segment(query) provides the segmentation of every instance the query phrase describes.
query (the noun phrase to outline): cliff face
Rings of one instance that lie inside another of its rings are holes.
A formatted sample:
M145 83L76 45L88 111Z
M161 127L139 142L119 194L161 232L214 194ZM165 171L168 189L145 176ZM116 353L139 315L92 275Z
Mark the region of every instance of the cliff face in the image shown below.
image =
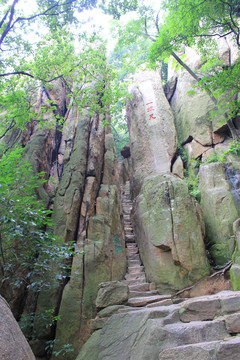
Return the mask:
M25 149L25 157L31 162L36 173L44 171L47 182L39 187L38 192L46 207L51 209L55 235L61 244L73 243L74 255L66 260L67 276L59 279L59 264L53 262L48 276L51 286L35 296L24 287L14 297L23 299L19 308L17 301L12 302L16 314L35 312L33 324L37 337L31 344L38 359L47 359L45 349L47 342L55 339L52 358L71 360L76 358L80 349L90 336L92 329L99 329L114 312L130 310L124 305L137 306L153 301L172 301L171 295L184 288L191 286L210 274L210 262L221 267L233 259L235 263L231 271L234 289L239 289L239 205L238 198L240 164L238 156L231 153L224 154L225 149L229 149L230 135L225 126L220 125L217 118L210 122L209 114L213 107L206 94L198 93L190 97L187 92L192 88L193 82L184 72L176 73L165 87L165 97L159 73L148 71L137 74L131 91L132 96L127 105L127 114L130 139L130 150L119 171L116 160L113 137L109 128L103 127L103 120L108 118L108 114L89 113L88 109L80 109L68 96L68 91L59 79L53 89L43 89L39 95L36 110L42 105L47 106L49 99L57 106L53 112L50 108L43 117L52 123L51 129L41 129L34 121L20 139ZM130 321L127 314L121 314L109 322L105 330L95 332L92 338L96 360L100 338L108 344L112 329L122 319L121 329L128 328L136 313L132 313ZM97 307L106 307L96 302L99 284L108 282L100 286L100 290L119 294L117 289L124 289L124 300L119 304L116 299L95 319L94 326L91 320L97 315ZM146 343L157 330L152 328L156 314L150 311L143 316L137 315L133 323L129 339L142 327L147 334ZM184 166L191 170L199 180L200 205L190 193L187 183L183 180ZM57 316L57 323L42 330L38 318L49 309ZM127 201L122 207L120 190L130 177L133 210ZM172 324L178 323L179 306L161 316L170 315ZM221 286L209 284L206 279L202 293L217 292ZM87 344L79 357L94 360ZM129 351L119 347L117 353L125 360ZM155 300L129 299L140 294L147 298L150 294ZM150 356L151 350L148 346L140 349L142 353ZM133 359L138 357L141 340L134 351ZM215 161L223 153L227 160L223 163ZM199 159L197 168L191 168L191 160ZM73 351L61 352L67 344ZM119 332L115 332L113 344L117 342ZM58 123L58 115L64 118L63 123ZM223 281L222 288L229 287L229 283ZM155 354L159 353L159 346L155 343ZM128 273L125 277L127 269L126 252L128 256ZM125 332L120 329L121 335L125 340ZM211 155L215 158L214 163L210 163ZM132 228L133 221L135 237ZM206 249L210 255L208 259ZM225 330L221 333L226 336Z
M208 95L199 91L190 96L188 92L195 83L186 73L180 71L165 85L166 98L162 91L161 79L157 73L147 71L137 74L127 106L127 113L130 141L130 158L124 160L120 171L127 179L125 171L127 161L130 171L131 192L133 203L132 211L130 204L125 238L128 251L128 272L125 277L129 290L127 305L105 302L94 321L96 330L80 351L77 360L88 359L104 360L108 358L115 359L181 359L185 357L190 360L195 356L204 359L213 359L235 358L234 349L239 349L240 339L230 336L226 342L222 341L230 334L239 319L239 300L232 300L240 294L229 291L218 292L232 287L228 280L230 266L234 263L230 271L233 289L238 290L240 269L239 252L239 190L240 170L239 153L231 147L230 133L226 126L219 123L219 118L209 119L210 112L214 109L214 105ZM220 55L225 62L234 57L227 42L221 42L219 50ZM200 59L189 49L192 65L200 70ZM193 296L204 295L205 297L187 300L174 298L168 293L183 296ZM210 264L221 269L210 276ZM104 283L98 293L104 288L114 289L114 284ZM135 236L131 233L131 244L128 231L133 223ZM238 129L238 117L233 122ZM239 334L240 328L235 327L235 334ZM192 193L196 194L199 202L193 197ZM205 295L218 293L209 297ZM183 179L187 171L187 178ZM139 260L138 249L142 266Z
M162 90L162 86L160 76L153 72L145 72L136 78L135 86L131 91L134 97L129 102L127 112L130 136L132 190L135 197L134 216L136 236L142 260L146 267L146 274L148 282L154 282L162 292L182 288L190 284L194 281L208 274L209 270L203 241L204 229L202 225L202 215L198 204L189 194L186 183L171 174L172 161L177 150L177 134L175 129L173 113Z
M59 264L53 263L48 278L51 286L45 290L41 290L37 297L25 288L16 294L16 298L24 297L20 308L15 311L18 317L23 312L35 311L34 329L38 340L33 340L31 344L37 357L41 358L45 353L46 342L57 337L57 341L53 351L57 352L66 344L76 351L69 355L71 360L90 334L89 321L96 315L95 301L99 282L122 279L126 271L126 260L120 200L120 186L113 137L109 128L104 127L103 121L109 114L96 114L90 115L88 109L79 109L73 102L67 111L67 106L72 101L67 97L68 92L62 82L58 80L53 89L43 89L39 95L36 110L41 106L46 106L47 113L43 117L52 123L52 127L48 129L43 129L33 122L21 139L22 144L25 148L25 157L32 165L35 172L44 171L47 182L39 187L38 192L46 207L52 209L53 231L59 242L63 244L72 243L75 250L73 258L67 257L65 266L69 268L66 277L59 279ZM49 310L60 319L56 327L48 327L43 331L40 317ZM57 107L53 112L48 106L49 99ZM57 115L64 117L63 123L59 124ZM68 355L63 355L66 360Z

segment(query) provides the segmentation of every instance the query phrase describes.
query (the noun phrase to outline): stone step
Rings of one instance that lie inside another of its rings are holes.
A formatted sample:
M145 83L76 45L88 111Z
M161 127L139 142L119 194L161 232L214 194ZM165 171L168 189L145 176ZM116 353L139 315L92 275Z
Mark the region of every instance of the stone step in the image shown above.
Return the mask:
M151 303L145 306L148 308L156 307L161 306L168 306L173 304L173 301L170 299L164 299L166 300L162 300Z
M133 248L135 249L127 249L127 256L136 255L138 255L138 248Z
M139 266L128 267L128 273L131 274L139 274L143 272L144 272L144 266L139 265Z
M124 231L126 235L128 234L132 235L133 233L133 228L128 226L129 227L124 227Z
M137 279L139 280L133 279L135 280L126 280L128 284L128 286L136 286L146 283L146 280L145 279L141 280L143 279Z
M146 282L146 280L145 273L143 272L135 274L127 274L125 275L125 279L130 281L134 280L138 281L139 280Z
M128 261L131 260L139 260L141 262L139 254L129 254L127 257Z
M126 233L126 229L128 233L131 229L131 232L133 232L133 228L132 228L131 224L124 224L124 230Z
M139 252L137 246L136 248L128 249L127 250L127 255L129 255L138 254Z
M178 323L169 324L164 326L165 338L167 339L171 339L171 343L168 343L168 348L178 347L183 345L187 345L201 343L205 344L202 346L207 346L208 342L219 340L224 340L224 342L230 338L225 326L224 321L219 319L214 321L195 321L185 324L187 323L176 322ZM195 356L190 357L186 358L190 360L196 359L207 360L211 359L224 360L235 360L240 359L234 353L235 357L215 357L214 353L214 356L209 358L205 352L204 356L195 357ZM158 319L155 321L155 330L151 334L152 337L157 336L157 335L162 327L162 323L160 319ZM169 359L186 360L185 354L184 352L184 357L175 357L174 355L169 357L161 357L158 359Z
M133 227L131 225L127 225L125 224L124 226L124 230L127 231L131 231L132 232L133 231Z
M128 305L136 307L141 306L145 306L151 303L167 299L169 299L169 295L153 295L149 296L139 297L132 298L128 300Z
M123 206L123 210L126 215L130 215L130 214L132 210L132 206Z
M129 291L148 291L149 289L149 283L145 282L143 283L136 284L130 285L129 286Z
M132 248L137 247L137 244L135 243L131 243L133 244L127 244L127 248Z
M126 234L125 237L125 241L131 243L135 242L135 235L133 234Z
M148 297L153 295L151 291L131 291L130 289L129 294L129 299L132 298L147 297Z
M136 260L128 260L128 267L130 267L141 266L141 262L139 258L139 261L138 259Z
M160 352L159 360L174 359L178 360L182 359L186 360L199 359L216 360L214 359L223 360L236 360L240 359L240 336L238 336L233 338L229 337L223 340L225 341L220 340L207 342L195 343L187 345L178 346L166 349Z
M136 242L132 243L126 243L126 245L127 249L131 250L134 249L138 249L138 247L136 243Z

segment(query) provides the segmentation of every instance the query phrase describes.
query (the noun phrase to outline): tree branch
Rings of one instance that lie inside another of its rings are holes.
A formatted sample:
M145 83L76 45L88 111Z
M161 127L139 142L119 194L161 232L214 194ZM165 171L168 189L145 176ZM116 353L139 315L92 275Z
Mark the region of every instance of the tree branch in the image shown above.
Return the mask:
M147 29L147 19L145 16L145 22L144 20L145 26L145 34L151 41L155 42L157 40L155 39L151 36L148 34Z
M15 7L19 0L14 0L13 5L12 3L11 9L9 21L0 39L0 47L2 43L7 34L10 30L11 29L11 25L12 23L15 10Z
M14 75L24 75L28 76L32 78L33 78L35 77L31 74L23 71L18 71L9 73L1 74L0 73L0 77L2 77Z
M239 28L238 26L235 22L233 18L233 11L232 6L228 1L220 0L220 2L228 6L230 10L230 11L229 15L232 23L238 30L239 32Z
M51 80L46 80L41 78L37 78L37 79L31 74L23 71L18 71L9 73L1 74L0 73L0 77L2 77L14 75L24 75L32 78L36 80L37 80L41 81L45 83L49 83L53 81L63 77L63 74L60 75L50 79ZM70 71L74 71L72 70L74 69L70 70Z
M176 53L172 51L171 55L172 55L179 64L184 67L187 72L198 82L201 80L191 69L191 68L184 63L177 55Z
M197 35L197 34L194 36L199 37L214 37L216 36L220 38L226 37L228 35L232 33L232 30L227 33L221 35L216 33L214 34L203 34Z
M7 132L13 128L16 124L15 120L13 119L11 122L11 123L7 129L6 129L2 135L0 135L0 139L1 139L5 136Z
M59 14L67 12L68 9L55 13L50 13L51 11L63 6L71 5L72 3L76 2L76 0L72 0L64 2L59 4L59 1L55 4L44 11L42 12L29 17L19 17L13 22L12 23L15 9L14 10L15 6L19 0L14 0L14 1L11 8L10 18L5 30L2 35L0 39L0 47L9 31L13 30L12 29L16 24L17 23L21 21L29 21L41 16L49 16L47 15L55 16L59 15ZM6 14L5 17L6 19Z
M0 23L0 28L1 28L7 17L9 13L9 10L7 10L6 14L5 14Z
M155 24L158 34L160 33L158 22L159 20L159 15L160 9L157 13Z

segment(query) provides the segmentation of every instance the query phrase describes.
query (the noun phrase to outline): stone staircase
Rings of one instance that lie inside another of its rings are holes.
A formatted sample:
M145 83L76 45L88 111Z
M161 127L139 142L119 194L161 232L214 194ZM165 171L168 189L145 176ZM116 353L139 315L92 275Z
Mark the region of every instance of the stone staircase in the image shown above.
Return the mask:
M105 300L105 306L99 306L97 317L92 320L91 327L94 332L76 360L149 360L240 360L240 292L224 291L211 295L187 299L174 299L169 295L159 295L154 288L154 284L147 282L144 267L141 260L133 230L131 219L132 204L130 200L129 187L128 182L122 190L122 202L124 213L124 226L128 267L124 281L115 281L103 283L100 289L109 288L108 295L115 293L114 301L106 303L107 296ZM123 301L119 300L122 295Z
M128 299L128 305L134 307L140 307L144 306L149 307L163 305L168 305L172 304L171 295L158 295L156 290L154 290L154 284L151 284L146 281L146 276L144 268L141 261L138 248L135 237L131 220L132 203L130 199L130 183L126 181L126 184L122 188L122 196L121 196L124 215L123 216L124 220L124 224L125 240L127 251L127 265L128 263L127 272L125 278L128 283L129 292Z
M104 321L104 326L102 330L95 332L84 346L77 360L160 360L240 360L240 292L228 291L223 291L216 294L188 299L181 303L172 305L137 308L130 307L124 308L104 319L107 308L101 311L100 320ZM109 307L108 316L113 309Z

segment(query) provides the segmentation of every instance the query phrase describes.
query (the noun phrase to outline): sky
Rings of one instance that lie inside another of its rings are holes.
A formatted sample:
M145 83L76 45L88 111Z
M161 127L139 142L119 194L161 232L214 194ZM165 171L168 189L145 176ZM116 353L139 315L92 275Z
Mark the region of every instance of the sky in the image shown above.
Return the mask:
M111 23L113 19L112 16L104 14L100 9L94 9L92 10L86 11L77 14L79 21L79 29L86 31L90 34L94 30L101 28L101 33L104 38L108 40L107 49L109 54L114 47L116 40L112 37L111 28L112 27ZM36 0L20 0L16 6L17 9L22 9L25 17L31 15L36 8ZM151 6L156 9L159 7L161 0L145 0L145 4ZM128 21L133 17L133 13L128 13L121 18L124 22ZM40 36L45 32L43 26L41 29L37 28L34 30L39 31ZM29 37L33 37L33 36L29 31ZM38 40L35 36L36 42ZM78 29L75 33L77 34ZM12 2L10 0L10 5ZM32 43L33 38L31 38Z

